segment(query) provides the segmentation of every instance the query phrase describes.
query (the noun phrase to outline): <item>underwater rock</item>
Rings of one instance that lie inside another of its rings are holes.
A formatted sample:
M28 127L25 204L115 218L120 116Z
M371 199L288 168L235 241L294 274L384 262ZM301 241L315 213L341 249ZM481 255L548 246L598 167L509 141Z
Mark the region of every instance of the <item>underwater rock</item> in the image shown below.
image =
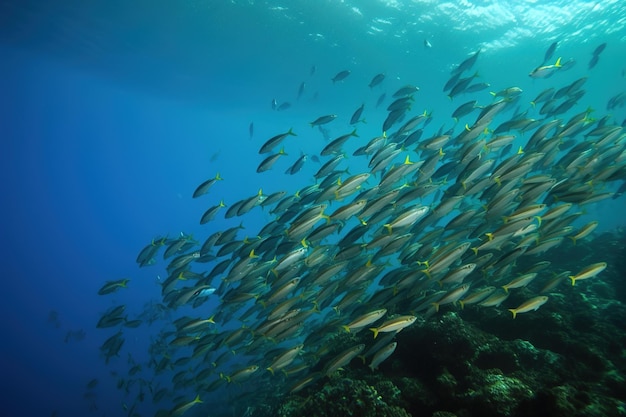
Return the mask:
M522 402L528 401L533 398L534 393L528 386L518 379L510 377L494 372L485 374L483 380L477 383L478 391L468 393L471 403L471 408L476 411L471 415L494 416L508 416L517 415L517 410Z
M391 398L384 397L376 388L362 380L358 380L346 378L339 378L328 381L321 389L316 391L304 399L296 395L292 396L282 404L276 415L280 417L299 417L303 416L318 417L346 417L350 416L367 417L411 417L404 409L396 405L391 405L386 401L394 401L394 396L396 400L400 392L389 380L382 385L382 391L387 395L391 395Z

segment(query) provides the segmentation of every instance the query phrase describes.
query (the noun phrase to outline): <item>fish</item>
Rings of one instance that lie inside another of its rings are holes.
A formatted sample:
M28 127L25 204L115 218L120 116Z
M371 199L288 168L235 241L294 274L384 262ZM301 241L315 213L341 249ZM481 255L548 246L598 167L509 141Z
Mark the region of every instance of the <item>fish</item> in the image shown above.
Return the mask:
M607 266L607 262L598 262L600 263L595 263L588 266L580 271L575 275L570 275L569 278L571 281L573 287L577 281L592 278L594 277L604 270Z
M314 175L315 179L320 179L326 177L331 174L340 163L345 159L345 155L342 153L336 153L335 156L323 164Z
M127 288L127 283L131 281L129 280L131 279L124 279L113 281L108 281L102 286L98 292L99 295L103 295L110 294L114 292L115 292L121 288Z
M470 288L470 284L463 284L451 290L446 293L437 301L431 303L435 310L435 311L439 311L440 305L450 304L454 304L468 292Z
M540 255L546 252L551 249L559 246L565 238L562 236L555 236L557 237L546 238L539 240L535 237L531 239L536 242L536 245L531 248L525 251L525 255Z
M476 62L478 58L481 51L480 49L478 50L463 61L452 71L452 74L462 73L472 68Z
M379 73L374 76L368 85L370 89L371 89L376 86L381 84L384 80L385 78L385 74L383 73Z
M380 106L384 101L386 98L386 93L382 93L379 97L376 102L376 108L380 107Z
M467 92L466 90L474 79L474 78L478 76L478 73L475 73L474 75L458 79L457 83L450 89L448 96L451 100L458 95Z
M214 178L209 179L205 181L197 187L193 194L193 198L197 198L207 193L208 193L209 189L218 181L224 180L223 179L218 172Z
M306 88L306 84L303 80L299 86L297 94L297 99L299 100L302 96Z
M381 326L374 328L370 328L374 335L374 340L380 332L398 332L407 327L413 324L417 319L417 317L412 315L403 315L388 320L381 324Z
M294 175L299 172L304 165L308 158L306 154L302 153L300 157L285 171L285 173L290 175Z
M491 87L491 84L486 82L479 82L481 83L476 83L468 85L464 90L464 93L473 93L485 90Z
M445 284L459 284L470 274L475 270L476 264L470 263L461 266L451 271L444 277L438 282L442 286Z
M275 109L278 111L283 111L288 109L291 107L291 103L289 102L283 102Z
M313 373L298 381L291 385L290 389L289 387L289 392L292 394L297 392L301 390L307 386L311 384L320 378L321 373L317 372L319 373Z
M361 185L370 178L371 174L366 172L366 173L357 174L352 176L348 178L344 181L339 184L339 186L335 192L335 198L338 200L342 199L356 191Z
M322 116L321 116L309 123L312 127L316 126L320 126L331 122L337 118L337 115L333 114Z
M192 401L186 402L181 403L176 406L170 410L168 416L175 417L181 416L187 412L190 409L197 404L202 403L198 394Z
M216 291L216 288L210 287L206 287L198 290L193 294L197 297L204 297L208 296L212 294Z
M348 77L351 73L351 71L347 70L343 70L339 72L333 77L332 78L333 84L338 81L342 81Z
M364 109L364 104L363 104L358 108L357 108L351 117L350 122L351 125L353 125L361 121L365 122L364 118L363 120L360 119L360 118Z
M351 137L359 137L355 128L352 132L343 135L335 139L329 143L324 147L320 153L321 156L326 156L331 155L336 153L340 153L341 148L346 141Z
M106 365L113 356L119 356L119 352L124 344L125 340L121 331L119 331L107 339L100 347L100 351L105 358Z
M497 92L491 92L492 96L496 97L502 97L506 99L509 99L515 97L519 95L523 92L521 88L514 86L515 87L510 87L500 90Z
M342 328L348 332L365 327L375 322L385 315L387 311L384 307L367 313L360 316L355 319L346 325L343 325Z
M546 89L539 93L535 99L530 102L530 104L534 107L539 103L545 102L549 100L554 96L555 91L556 90L552 87Z
M597 221L591 221L591 222L587 224L580 229L576 235L568 237L572 240L573 244L576 244L577 241L586 237L592 233L597 227L600 223Z
M601 53L603 52L607 45L607 43L602 43L595 48L592 54L593 56L597 56Z
M428 48L432 48L432 45L428 39L425 39L424 42L424 47L430 49Z
M400 230L411 226L417 221L425 215L429 210L429 206L421 206L417 205L408 209L399 215L392 221L383 225L387 230L390 235L393 233L393 229Z
M496 291L496 287L492 286L487 287L483 288L477 290L463 298L458 301L460 306L462 309L467 305L480 303Z
M259 370L259 365L251 365L237 370L230 375L225 375L222 373L220 373L220 378L224 379L230 383L235 383L244 381L250 378L253 374Z
M100 328L113 327L123 323L126 321L127 317L122 315L124 312L126 305L118 305L120 306L113 307L103 314L95 327Z
M452 74L452 75L445 84L442 91L446 92L452 89L458 82L462 74L461 72L457 72Z
M448 250L447 246L442 247L440 252L436 254L429 260L425 263L427 268L423 271L428 275L431 276L445 270L459 259L460 259L470 246L470 242L464 242Z
M549 297L545 296L538 296L530 299L523 303L519 306L517 308L509 309L513 316L513 319L515 319L517 314L531 311L535 311L537 310L548 301Z
M261 147L258 154L263 154L271 152L274 148L280 144L286 137L291 136L298 136L294 133L291 127L287 132L281 133L274 136L267 140Z
M225 204L222 199L219 204L211 207L205 211L205 212L202 216L200 222L200 224L205 224L214 219L218 211L227 206Z
M520 288L526 286L537 277L537 273L533 272L532 273L528 273L518 277L514 279L507 284L502 286L506 293L512 288Z
M494 306L497 307L509 297L511 294L502 290L496 290L490 294L487 298L477 304L481 306L486 307L490 307Z
M340 368L346 365L355 357L365 349L365 344L359 344L343 351L337 355L327 363L323 371L323 375L330 376Z
M376 370L381 363L392 355L395 350L397 346L397 342L395 341L385 346L375 353L372 359L370 364L368 366L372 372Z
M453 112L452 117L457 120L461 117L462 117L470 113L477 108L476 103L477 105L477 100L472 100L461 105Z
M284 149L281 149L278 153L274 154L271 155L267 157L261 162L257 168L256 172L259 173L264 172L271 169L276 162L281 156L286 155L288 154L284 152Z
M415 93L419 91L419 87L409 84L398 89L393 95L394 98L401 98L408 97Z
M276 371L280 370L290 365L297 357L301 352L304 347L304 344L299 344L283 352L274 358L270 364L266 369L273 375L274 375Z
M396 99L386 109L391 112L395 112L399 111L398 115L410 109L411 105L414 100L413 96L401 96Z
M558 70L562 68L561 61L561 57L559 57L555 63L556 64L539 66L530 72L529 75L532 78L546 78L550 77Z
M254 134L254 122L250 122L249 127L249 137L251 140Z
M151 243L145 246L138 255L135 261L142 267L150 265L155 262L154 257L161 247L165 245L167 239L163 237L159 237L152 239Z
M543 63L548 62L552 57L558 46L559 41L554 41L548 48L545 53Z

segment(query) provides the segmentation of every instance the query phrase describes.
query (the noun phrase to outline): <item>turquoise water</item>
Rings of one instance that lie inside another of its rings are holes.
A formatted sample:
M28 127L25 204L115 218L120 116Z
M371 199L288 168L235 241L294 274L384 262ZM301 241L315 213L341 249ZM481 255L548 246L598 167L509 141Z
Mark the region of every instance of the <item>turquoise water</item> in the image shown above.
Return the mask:
M586 76L585 94L572 109L558 117L565 121L590 108L589 121L611 115L609 124L623 125L626 115L624 103L607 111L608 99L626 91L626 7L619 2L402 2L398 1L242 2L63 2L50 6L33 2L0 3L0 45L4 64L0 66L2 129L5 146L0 163L5 184L4 247L6 298L2 308L4 338L0 358L3 374L2 396L8 415L152 415L198 396L203 400L184 415L243 415L246 409L267 401L267 393L257 387L272 383L280 393L304 376L271 379L263 369L242 385L224 383L213 389L176 385L171 379L180 371L191 369L189 378L203 370L199 359L156 373L155 364L167 354L173 361L188 354L187 348L164 348L172 339L173 321L183 315L206 318L221 312L240 315L255 303L227 308L219 291L200 307L157 308L163 301L160 285L168 275L161 251L154 266L138 268L136 256L154 237L189 234L201 243L212 233L244 224L236 238L253 237L276 216L257 207L244 216L225 219L221 211L213 221L201 226L198 221L207 208L223 200L229 206L257 194L284 191L289 195L314 183L320 164L314 160L329 140L357 129L359 137L349 139L343 149L348 157L340 167L351 175L368 171L368 159L351 154L381 132L393 92L408 83L419 87L407 118L425 112L433 114L422 138L452 129L454 137L475 120L477 112L456 123L450 114L469 99L485 107L495 101L490 93L514 86L523 90L520 100L498 115L489 129L527 110L530 118L543 119L528 103L549 86L558 89ZM599 219L594 235L623 229L624 196L583 206L584 215L573 224L577 228ZM442 90L457 65L480 49L478 61L464 76L477 73L475 81L490 83L490 88L449 99ZM265 156L257 152L268 138L291 129L298 135L284 139L284 155L269 172L255 172ZM247 355L237 353L206 379L206 385L244 366L265 366L267 347ZM95 328L95 324L110 307L124 304L129 319L142 318L140 327ZM527 76L537 66L555 63L558 57L576 64L543 80ZM120 329L125 340L119 354L106 363L100 352L101 344ZM106 281L130 278L129 287L101 297L96 294ZM196 186L219 173L222 178L204 197L191 198ZM242 323L226 318L208 333L229 334ZM338 115L324 133L308 124L329 113ZM296 176L284 173L303 152L310 156ZM624 182L623 175L597 189L596 193L617 191ZM440 201L449 184L418 202L429 206ZM363 104L366 123L348 124L353 112ZM334 318L327 310L308 327L322 327ZM515 132L514 150L526 144L531 133ZM598 45L607 44L594 68L588 66ZM323 341L304 348L306 363L313 351L332 342ZM554 41L559 44L550 61L543 63L545 52ZM375 74L386 74L380 86L368 87ZM351 74L335 84L330 80L345 69ZM196 265L200 272L208 272L217 261ZM282 111L272 109L272 101L291 104ZM373 188L381 174L374 175L362 188ZM304 329L291 342L301 342L310 334ZM159 401L152 401L159 388L167 390ZM326 215L345 203L332 201ZM362 311L356 307L347 314L346 321ZM210 361L226 350L216 346ZM127 375L136 363L142 367L135 375ZM328 359L310 365L311 374ZM480 207L474 200L462 208ZM366 294L375 294L378 288L373 284ZM394 305L394 313L409 314L400 308ZM96 377L97 387L86 387ZM393 162L401 164L404 152Z

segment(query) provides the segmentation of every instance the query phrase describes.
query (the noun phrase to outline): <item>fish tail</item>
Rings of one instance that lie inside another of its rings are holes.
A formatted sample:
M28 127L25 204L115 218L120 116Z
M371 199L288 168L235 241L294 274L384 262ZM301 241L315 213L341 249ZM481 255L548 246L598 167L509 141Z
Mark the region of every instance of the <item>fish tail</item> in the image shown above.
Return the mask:
M574 276L569 276L570 279L572 283L572 286L574 286L576 281L576 277Z
M350 333L350 329L347 325L343 325L342 327L346 332Z
M509 310L512 314L513 315L513 319L515 319L516 318L517 310L513 309L509 309Z
M370 329L374 334L374 339L376 338L379 332L378 328L370 328Z

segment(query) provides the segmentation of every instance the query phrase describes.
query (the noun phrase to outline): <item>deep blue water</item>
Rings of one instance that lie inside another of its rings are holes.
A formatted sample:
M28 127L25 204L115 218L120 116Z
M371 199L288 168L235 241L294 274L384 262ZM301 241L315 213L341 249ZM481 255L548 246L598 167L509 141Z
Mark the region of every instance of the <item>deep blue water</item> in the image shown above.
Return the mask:
M408 82L420 86L413 112L433 111L432 131L454 127L451 111L471 97L448 98L441 92L452 68L480 48L481 53L475 69L491 89L472 95L487 104L492 100L489 92L512 86L523 88L525 104L548 86L560 87L587 75L586 94L568 116L592 106L598 118L605 114L608 99L626 88L626 7L617 1L596 3L548 2L307 2L208 1L204 2L91 2L65 1L53 6L37 2L0 2L0 132L4 146L0 158L4 190L2 225L4 288L0 313L3 318L0 353L2 416L36 416L125 415L121 404L133 405L135 397L115 388L118 379L110 371L127 372L129 353L137 363L148 363L147 343L159 333L159 324L124 330L127 339L120 356L106 366L98 348L115 331L94 328L101 314L112 305L125 304L130 317L141 313L147 301L159 299L158 275L165 276L164 265L140 269L135 262L136 254L157 235L191 233L201 241L212 232L237 225L243 219L218 219L202 227L197 223L205 209L223 199L228 205L257 193L284 190L291 193L314 182L312 175L320 166L310 159L300 173L291 177L283 173L303 151L314 156L326 143L321 133L307 124L319 116L335 113L339 118L328 127L331 138L353 130L348 122L354 110L364 102L367 124L358 124L359 139L346 147L351 152L379 133L392 92ZM271 171L257 175L258 149L267 138L291 128L299 135L283 142L287 154ZM577 65L548 79L530 79L527 74L542 62L546 48L557 39L560 43L554 57L575 58ZM585 207L589 218L601 218L599 231L624 227L624 197ZM257 209L245 217L243 234L253 236L273 216ZM96 293L105 281L130 277L129 290L102 297ZM219 172L223 179L204 198L190 198L197 185ZM90 411L91 401L83 397L87 382L98 377L96 410ZM594 49L604 41L608 45L593 70L587 64ZM171 405L153 405L149 398L136 409L144 416ZM353 174L366 168L364 161L354 157L348 163ZM367 86L374 74L386 73L384 83L372 89ZM333 84L330 79L345 68L352 74L342 82ZM280 113L271 109L273 99L293 105ZM612 111L617 124L626 119L626 106ZM161 375L152 382L166 388L171 375ZM81 340L66 334L82 329L87 335ZM374 108L380 94L388 94L384 106ZM307 83L301 98L296 98L301 82ZM49 320L50 311L58 312L58 322ZM218 309L213 301L202 314ZM252 139L248 131L251 121L255 124Z

